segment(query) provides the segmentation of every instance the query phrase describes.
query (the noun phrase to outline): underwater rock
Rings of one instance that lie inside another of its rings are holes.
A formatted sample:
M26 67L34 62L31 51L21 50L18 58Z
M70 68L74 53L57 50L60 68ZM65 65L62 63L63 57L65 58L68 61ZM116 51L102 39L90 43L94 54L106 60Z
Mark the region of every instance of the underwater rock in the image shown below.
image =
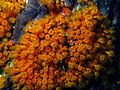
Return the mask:
M23 11L22 10L21 14L18 15L16 19L16 21L15 28L13 34L15 43L16 42L17 43L21 35L22 33L23 35L23 29L24 25L28 22L27 21L31 20L37 16L37 18L40 17L44 16L45 12L46 14L47 9L44 8L46 7L41 6L38 1L39 0L29 0ZM37 15L38 13L38 17Z
M120 0L94 0L96 1L93 0L96 4L101 12L107 16L112 22L112 25L119 27L120 25L120 16L119 18L120 14L119 10L120 6Z
M115 2L113 10L114 16L114 20L112 21L117 20L114 22L115 26L120 28L120 10L119 12L120 6L120 0L116 0L116 4Z
M64 0L65 5L69 7L73 6L76 2L78 0Z
M11 82L9 74L8 76L7 74L6 79L5 88L2 90L13 90L12 86L12 82Z
M34 19L36 19L36 20L40 18L44 17L45 13L47 12L47 8L43 6L42 5L41 10Z
M96 0L96 2L95 0L96 4L101 12L107 16L108 16L111 4L111 2L112 4L114 0Z

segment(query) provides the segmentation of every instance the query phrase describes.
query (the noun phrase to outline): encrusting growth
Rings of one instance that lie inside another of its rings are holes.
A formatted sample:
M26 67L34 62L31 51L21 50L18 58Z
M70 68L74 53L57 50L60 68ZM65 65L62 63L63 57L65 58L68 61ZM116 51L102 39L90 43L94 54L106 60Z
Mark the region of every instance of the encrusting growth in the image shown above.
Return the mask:
M28 90L32 89L39 90L37 89L46 90L50 90L54 88L58 89L58 87L72 87L76 86L76 83L80 81L82 77L91 78L92 71L93 72L95 76L96 74L95 73L100 71L101 69L101 65L105 63L106 60L112 57L113 52L112 43L106 44L106 43L110 42L111 38L112 38L112 33L109 32L110 30L107 24L109 25L107 21L105 16L104 16L100 13L95 5L91 3L89 3L90 5L80 10L75 10L73 14L69 11L71 11L68 7L64 7L64 15L60 12L54 16L51 16L51 14L45 15L45 17L44 18L40 18L37 20L29 21L25 27L24 28L24 32L20 39L19 43L15 45L15 50L13 53L14 60L13 62L13 66L10 70L10 75L14 85L14 88L17 89L21 88L22 85L24 90L25 89L29 89ZM111 36L108 39L107 35ZM106 23L105 25L102 23ZM104 32L106 31L107 33ZM108 48L109 45L109 50Z
M113 29L109 27L110 21L103 15L101 13L95 5L91 1L87 0L75 0L79 2L75 2L70 0L30 0L26 5L20 15L18 13L20 10L19 6L16 6L18 11L8 12L5 12L10 8L11 11L13 3L16 3L20 5L24 6L23 1L18 0L14 0L12 3L11 0L2 0L0 3L0 66L5 74L9 76L13 85L13 89L17 90L21 89L22 90L53 90L51 89L61 90L63 87L67 88L76 87L77 84L86 85L88 81L92 76L98 77L100 71L103 67L107 60L108 60L114 55L112 43L113 33L112 31ZM0 72L0 85L0 89L4 89L6 80ZM13 33L13 27L10 25L14 25L15 23L15 28ZM4 1L5 6L2 5ZM81 4L84 7L80 7ZM17 19L16 17L17 13L18 14ZM13 38L14 35L14 41L12 40Z

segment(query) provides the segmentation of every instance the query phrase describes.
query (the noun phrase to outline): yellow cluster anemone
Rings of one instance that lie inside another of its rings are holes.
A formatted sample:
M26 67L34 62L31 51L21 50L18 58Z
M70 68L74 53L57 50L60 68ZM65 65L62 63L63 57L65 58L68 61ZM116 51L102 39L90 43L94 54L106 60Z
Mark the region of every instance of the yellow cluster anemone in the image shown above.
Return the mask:
M7 36L5 37L11 37L10 31L11 29L10 22L7 14L1 11L0 12L0 38Z
M89 80L94 73L95 78L99 75L99 71L102 69L104 64L108 60L114 55L112 43L113 34L112 30L109 26L110 22L105 16L100 13L97 7L93 3L88 0L85 0L90 5L78 10L72 11L69 7L65 7L62 0L39 0L41 4L45 5L48 9L50 14L44 15L46 16L37 20L29 21L24 28L24 32L20 39L19 43L14 45L11 39L12 37L12 28L11 24L14 24L16 15L20 12L21 9L24 4L24 0L1 0L0 3L0 69L4 70L5 73L10 76L13 84L13 88L16 90L22 89L23 90L51 90L55 88L58 90L62 89L62 87L68 87L66 88L74 87L84 79L84 77ZM3 89L5 84L5 78L2 74L0 77L0 89ZM7 63L10 59L11 63ZM79 2L84 1L82 0L78 0Z
M9 66L5 68L5 72L11 76L11 79L13 83L13 88L17 90L21 88L24 90L51 90L55 88L58 90L62 88L63 87L75 87L77 83L79 83L83 78L84 77L90 79L93 73L97 78L96 72L97 74L101 70L102 66L107 60L111 58L113 54L112 39L113 35L111 32L112 29L109 28L109 20L99 12L98 8L93 4L91 4L87 7L82 8L84 9L78 11L76 10L72 15L68 13L72 12L69 8L65 7L63 11L64 11L68 14L64 15L60 12L53 17L51 14L45 15L45 17L37 20L29 21L25 27L24 28L24 34L22 35L18 44L15 44L15 49L13 53L13 55L14 59L12 63L12 67L9 67ZM48 4L47 0L41 1L43 4L48 5ZM49 3L53 4L54 0L49 0Z
M1 90L4 89L5 85L6 77L5 75L3 76L0 75L0 88Z
M16 16L21 10L22 9L23 9L25 5L25 1L23 0L1 0L0 3L0 7L2 11L3 9L3 13L4 11L7 15L11 16L16 17Z
M7 13L3 12L3 10L1 10L0 13L0 67L2 70L5 66L5 63L10 59L11 55L11 51L13 51L13 46L14 48L12 40L10 40L12 36L12 28L11 24L14 24L15 22L15 18L14 17L10 17Z
M5 66L6 61L10 60L10 57L12 57L11 52L13 51L14 47L13 43L12 38L13 27L16 20L16 16L20 11L23 7L25 3L25 1L23 0L0 0L0 67L2 70Z
M47 7L48 8L50 13L52 14L55 13L53 14L59 13L64 6L65 6L62 0L39 0L40 4L41 4Z
M3 69L6 65L8 61L12 59L12 55L11 55L13 50L14 50L13 42L7 40L9 39L5 38L4 38L2 42L1 44L0 42L0 68Z

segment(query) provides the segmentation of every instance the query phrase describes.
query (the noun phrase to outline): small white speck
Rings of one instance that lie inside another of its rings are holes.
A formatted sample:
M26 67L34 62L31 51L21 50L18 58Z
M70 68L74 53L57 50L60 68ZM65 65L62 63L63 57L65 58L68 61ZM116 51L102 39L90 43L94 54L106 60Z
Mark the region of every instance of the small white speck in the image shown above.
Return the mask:
M109 10L109 7L107 7L107 10Z
M115 17L113 21L112 20L113 25L117 23L117 18Z
M10 66L11 68L13 65L11 61Z
M0 79L2 77L1 73L0 75Z
M74 13L76 9L74 8L72 11L72 13Z
M60 13L65 16L66 14L62 12Z
M64 35L68 37L68 33L64 33L66 34Z
M28 28L33 28L29 26L28 26Z
M27 4L29 0L25 0L25 1Z
M105 2L105 6L106 5L109 3Z

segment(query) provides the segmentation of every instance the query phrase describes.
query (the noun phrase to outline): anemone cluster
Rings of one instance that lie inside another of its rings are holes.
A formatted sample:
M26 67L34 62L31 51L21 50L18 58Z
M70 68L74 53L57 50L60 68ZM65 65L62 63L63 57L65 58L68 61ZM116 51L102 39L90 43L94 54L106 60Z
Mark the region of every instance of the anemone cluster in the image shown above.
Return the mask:
M5 84L6 79L6 75L4 75L3 71L3 70L6 66L8 62L12 59L12 52L14 49L14 47L12 39L13 35L12 34L13 30L13 26L15 22L16 18L16 16L20 11L20 9L22 9L23 2L22 1L18 1L18 2L15 0L14 1L8 0L1 0L0 3L0 89L3 89ZM2 73L3 75L1 75Z
M50 12L53 12L53 9L55 13L55 10L57 11L61 9L62 5L63 7L64 5L62 0L39 0L39 2L48 8ZM56 9L57 9L58 10L56 10Z
M18 90L53 90L51 89L61 90L63 87L68 88L79 86L80 87L79 83L86 84L88 83L90 78L94 76L94 77L98 77L99 75L99 71L103 69L104 64L109 60L110 60L113 55L113 47L112 43L113 35L113 29L110 28L110 22L105 16L100 13L97 7L92 2L88 1L85 2L89 4L88 5L81 8L80 7L74 8L74 9L64 5L64 3L60 0L40 0L40 3L44 5L49 9L48 13L44 17L37 20L28 21L27 25L24 28L24 32L21 36L19 42L13 46L12 43L10 43L6 45L13 47L11 51L10 51L12 59L12 61L11 59L12 65L7 64L5 68L4 67L4 72L11 77L11 80L13 84L13 89ZM4 78L1 78L0 81L2 80L3 83L0 83L3 87L0 88L4 88ZM82 1L78 2L79 7Z
M3 68L4 67L7 60L9 60L10 51L12 50L13 46L12 47L13 42L11 40L10 42L10 38L12 37L12 28L11 24L15 23L15 17L13 16L8 16L10 15L5 12L5 10L4 12L0 6L1 11L0 9L0 67Z
M1 0L0 2L0 6L3 11L10 16L12 16L16 17L16 16L21 10L24 6L25 5L25 1L23 0Z

